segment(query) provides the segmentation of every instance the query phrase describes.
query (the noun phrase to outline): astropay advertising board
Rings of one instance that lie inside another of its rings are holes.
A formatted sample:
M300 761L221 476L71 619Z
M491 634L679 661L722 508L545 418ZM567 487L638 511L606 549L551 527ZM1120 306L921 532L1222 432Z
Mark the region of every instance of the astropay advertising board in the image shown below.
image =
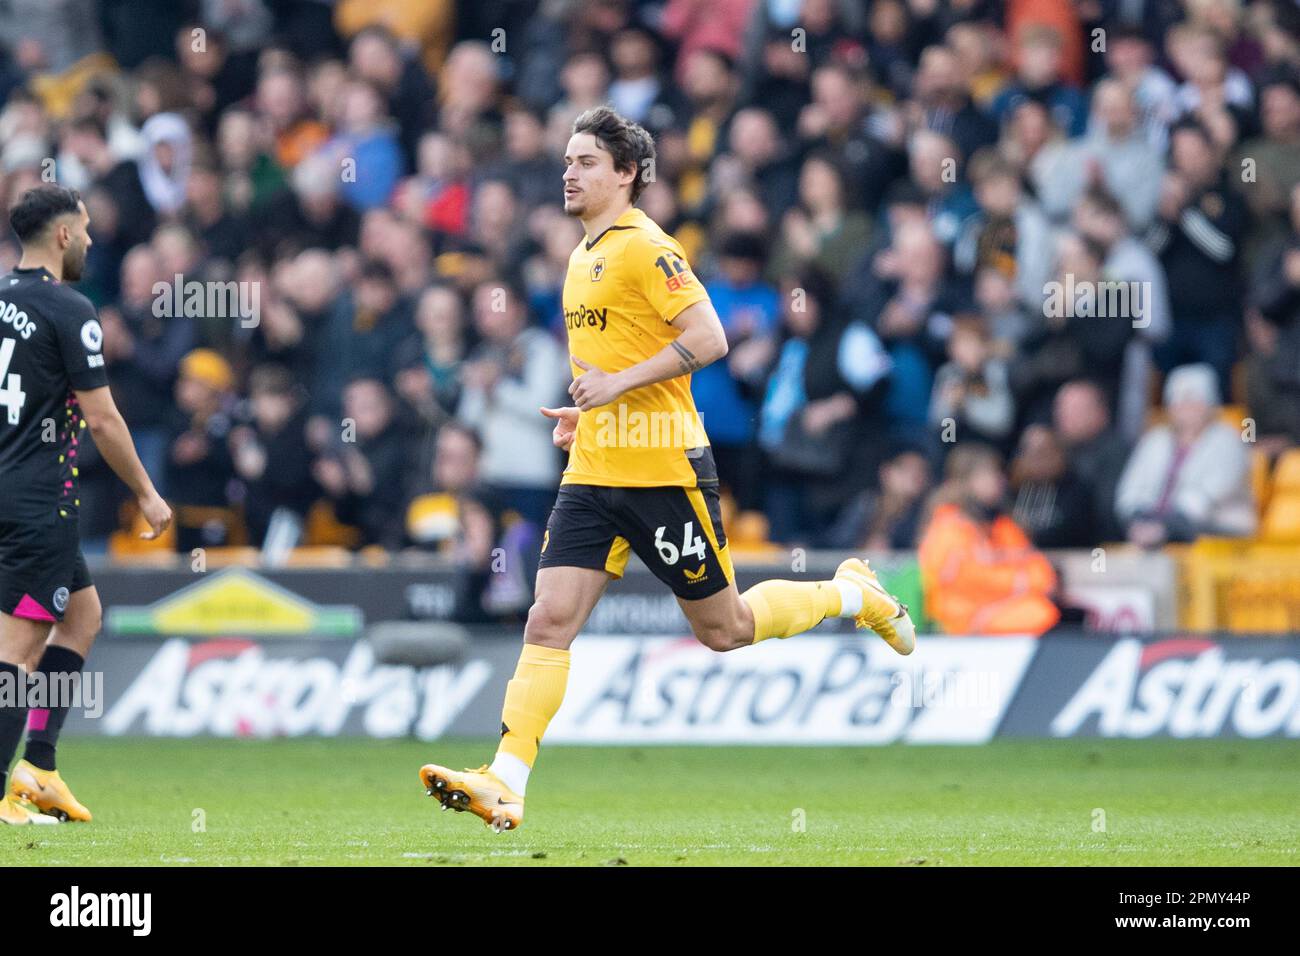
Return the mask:
M1061 636L1044 637L998 732L1000 736L1147 738L1154 737L1193 738L1223 737L1244 738L1300 738L1300 639L1279 637L1263 639L1183 635L1151 640Z
M990 738L1034 651L1034 641L1022 639L925 638L914 654L903 659L875 638L802 636L718 655L686 637L629 638L581 635L575 645L565 701L547 733L547 743L787 743L866 744L908 742L980 743ZM501 700L520 653L518 634L473 640L461 661L421 669L378 662L366 641L295 639L107 640L95 648L89 666L104 675L102 713L92 717L72 711L67 732L182 737L411 736L494 736L499 733Z
M1021 638L962 638L921 640L915 653L904 659L878 640L804 636L719 655L687 637L581 639L575 646L564 704L548 728L547 742L599 744L659 743L798 744L981 743L992 737L1034 652L1035 641Z

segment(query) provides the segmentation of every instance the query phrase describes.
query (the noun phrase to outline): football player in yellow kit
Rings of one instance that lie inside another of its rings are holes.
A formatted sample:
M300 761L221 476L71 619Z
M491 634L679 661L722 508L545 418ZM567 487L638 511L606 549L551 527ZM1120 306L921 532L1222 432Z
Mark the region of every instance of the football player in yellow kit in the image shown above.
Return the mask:
M906 608L883 589L864 560L848 558L829 581L766 580L741 594L736 586L720 515L717 473L690 389L690 373L726 355L728 348L721 322L678 243L634 205L653 170L654 142L646 130L607 107L596 107L576 118L565 154L564 209L583 223L586 237L571 254L562 296L574 382L569 389L574 406L540 411L555 420L554 442L570 455L543 540L534 601L525 626L523 651L504 700L500 745L492 765L460 772L432 763L420 768L420 780L445 809L469 810L499 832L521 826L526 782L546 728L562 702L569 668L570 646L611 579L620 577L632 551L675 593L697 640L715 651L729 651L807 631L829 616L846 617L874 631L902 655L913 651L916 636Z

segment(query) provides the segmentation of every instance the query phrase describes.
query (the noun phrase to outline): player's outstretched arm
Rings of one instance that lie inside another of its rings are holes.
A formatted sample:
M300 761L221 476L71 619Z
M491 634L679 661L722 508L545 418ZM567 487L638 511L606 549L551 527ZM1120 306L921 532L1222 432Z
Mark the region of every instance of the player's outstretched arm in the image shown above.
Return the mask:
M573 355L573 362L585 371L570 386L569 392L578 408L584 411L608 404L623 394L634 389L691 373L725 356L728 351L726 336L716 312L708 299L703 299L682 310L670 324L681 331L679 336L655 355L620 372L606 373Z
M152 531L140 536L147 539L158 538L172 521L172 510L159 495L137 454L127 426L116 406L108 386L74 391L85 420L100 453L113 470L133 492Z

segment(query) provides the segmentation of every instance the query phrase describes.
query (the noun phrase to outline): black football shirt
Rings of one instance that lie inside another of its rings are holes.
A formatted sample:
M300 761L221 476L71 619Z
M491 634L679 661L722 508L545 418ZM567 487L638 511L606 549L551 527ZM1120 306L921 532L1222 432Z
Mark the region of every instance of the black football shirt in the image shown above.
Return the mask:
M56 509L66 517L76 515L80 504L77 477L78 446L88 440L85 423L73 390L85 390L108 385L102 350L103 333L93 305L85 296L56 279L45 268L17 269L0 279L0 486L0 520L46 522Z

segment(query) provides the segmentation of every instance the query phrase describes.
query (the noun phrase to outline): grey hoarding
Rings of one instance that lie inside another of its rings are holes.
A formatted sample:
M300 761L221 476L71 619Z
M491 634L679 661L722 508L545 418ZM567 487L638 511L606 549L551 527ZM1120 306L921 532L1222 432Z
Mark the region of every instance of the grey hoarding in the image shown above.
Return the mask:
M1184 636L1150 640L1080 636L1043 638L999 729L999 735L1045 737L1300 737L1300 640Z

